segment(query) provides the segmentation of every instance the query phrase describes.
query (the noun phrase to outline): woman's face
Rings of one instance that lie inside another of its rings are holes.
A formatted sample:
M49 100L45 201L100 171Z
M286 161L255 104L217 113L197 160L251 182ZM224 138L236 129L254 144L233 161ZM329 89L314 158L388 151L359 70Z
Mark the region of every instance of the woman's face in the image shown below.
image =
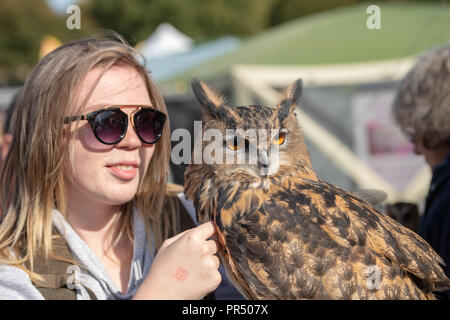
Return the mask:
M73 162L67 159L65 165L65 172L68 201L74 201L76 205L91 204L120 205L129 201L135 196L139 184L144 177L154 151L155 145L143 144L135 133L130 120L125 138L115 145L104 145L96 139L87 121L81 119L77 138L73 140ZM83 110L77 112L75 105L70 115L86 114L92 111L100 109L107 105L151 105L151 103L145 82L141 76L134 68L125 66L113 66L102 76L91 95ZM82 101L87 96L102 70L94 69L89 72L83 82L78 93L78 101ZM130 114L137 108L122 108L123 112ZM73 130L76 125L75 121L72 126Z

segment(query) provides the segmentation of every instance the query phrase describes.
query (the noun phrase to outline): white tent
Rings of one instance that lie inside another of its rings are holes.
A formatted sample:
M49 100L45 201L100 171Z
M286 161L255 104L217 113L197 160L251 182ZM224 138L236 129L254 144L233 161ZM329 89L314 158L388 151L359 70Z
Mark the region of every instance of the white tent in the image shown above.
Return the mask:
M146 58L150 60L156 58L174 54L182 53L190 50L193 45L194 41L189 37L184 34L168 23L161 23L154 32L154 33L149 36L139 48L141 52Z

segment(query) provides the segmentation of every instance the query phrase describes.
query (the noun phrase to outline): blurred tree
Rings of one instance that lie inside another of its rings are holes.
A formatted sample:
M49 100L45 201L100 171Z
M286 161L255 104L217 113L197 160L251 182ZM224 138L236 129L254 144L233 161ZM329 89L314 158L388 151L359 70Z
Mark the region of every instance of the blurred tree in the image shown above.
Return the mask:
M82 30L68 30L66 26L66 16L58 16L50 9L45 0L0 0L0 84L15 84L23 82L31 68L37 63L39 56L40 43L45 35L51 35L56 37L63 42L84 36L88 31L85 27L82 20Z
M82 3L82 11L86 11L103 28L115 30L126 37L128 41L133 44L148 37L161 22L169 22L181 31L198 40L210 38L228 34L243 36L255 33L268 27L270 23L270 12L274 0L249 0L245 1L239 0L156 0L93 0Z

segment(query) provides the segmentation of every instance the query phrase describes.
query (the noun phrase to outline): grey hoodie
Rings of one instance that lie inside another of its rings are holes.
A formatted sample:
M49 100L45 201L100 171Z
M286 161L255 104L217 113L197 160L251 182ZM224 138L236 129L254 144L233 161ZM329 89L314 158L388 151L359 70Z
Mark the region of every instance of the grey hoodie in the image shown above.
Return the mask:
M83 300L90 299L89 295L84 287L91 289L98 299L131 299L150 268L153 256L150 251L146 237L146 233L144 224L136 209L133 209L133 216L134 250L131 270L127 293L123 295L116 287L102 263L86 243L79 236L65 219L59 211L54 210L52 218L53 224L65 239L74 257L84 265L87 269L74 267L66 271L73 276L69 278L71 284L77 288L77 300ZM33 286L29 277L24 271L16 267L8 266L0 266L0 299L44 299L40 292Z
M152 263L155 251L154 247L150 250L144 223L134 207L132 216L133 222L134 244L134 251L128 287L126 294L122 294L116 287L102 263L86 243L79 236L65 219L59 211L54 210L52 218L53 224L65 239L74 257L87 268L80 269L75 266L67 271L71 275L69 284L77 287L77 300L89 300L90 296L84 287L88 287L96 296L100 300L104 299L113 300L131 299L149 271ZM33 285L28 275L22 270L16 267L4 265L0 265L0 300L43 300L44 298L41 294ZM221 266L221 270L223 280L216 292L216 299L242 299L241 295L231 286ZM178 195L195 222L195 211L191 202L186 200L183 194Z

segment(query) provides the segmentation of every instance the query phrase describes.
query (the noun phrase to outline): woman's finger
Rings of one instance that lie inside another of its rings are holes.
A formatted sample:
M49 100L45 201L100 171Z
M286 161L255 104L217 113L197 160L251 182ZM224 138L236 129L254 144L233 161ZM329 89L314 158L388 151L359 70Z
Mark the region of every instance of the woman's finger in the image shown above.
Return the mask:
M208 240L207 243L210 249L209 252L211 254L216 254L220 249L220 244L215 240Z
M220 265L220 258L218 256L214 255L213 257L215 260L216 265L216 269L219 269Z
M201 239L205 240L211 237L215 234L216 234L216 226L213 221L208 221L196 227L195 230L201 238Z

